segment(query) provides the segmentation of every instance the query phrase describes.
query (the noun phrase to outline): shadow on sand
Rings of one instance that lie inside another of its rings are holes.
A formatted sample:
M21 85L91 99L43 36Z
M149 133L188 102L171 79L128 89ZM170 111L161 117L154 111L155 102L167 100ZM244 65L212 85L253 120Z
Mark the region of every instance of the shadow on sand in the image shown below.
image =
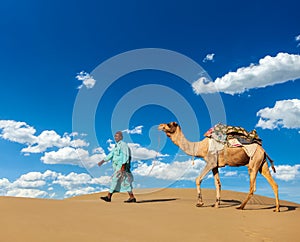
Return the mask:
M256 203L254 204L249 204L247 209L247 204L246 207L245 206L244 210L268 210L275 209L276 207L276 206L268 204L262 204ZM241 204L242 202L238 200L221 200L221 205L220 203L219 208L223 208L236 206ZM280 212L286 212L293 211L300 208L300 206L296 206L281 204L280 207ZM252 205L256 205L261 206L256 208L252 206L253 207L249 207Z
M155 199L143 200L139 200L135 203L149 203L162 202L166 202L178 200L177 198L169 198L165 199Z
M280 212L285 212L296 211L294 210L299 209L299 206L282 205L280 205L280 206ZM270 205L271 206L266 205L266 207L256 208L251 208L247 209L247 208L244 210L265 210L274 209L277 207L273 205L272 206Z

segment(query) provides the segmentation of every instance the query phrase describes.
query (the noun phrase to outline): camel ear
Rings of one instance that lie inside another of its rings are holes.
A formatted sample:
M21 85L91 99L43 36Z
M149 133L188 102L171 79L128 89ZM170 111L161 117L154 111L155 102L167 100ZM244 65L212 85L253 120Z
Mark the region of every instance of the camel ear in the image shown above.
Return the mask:
M175 127L179 126L178 125L178 123L176 122L171 122L171 125Z

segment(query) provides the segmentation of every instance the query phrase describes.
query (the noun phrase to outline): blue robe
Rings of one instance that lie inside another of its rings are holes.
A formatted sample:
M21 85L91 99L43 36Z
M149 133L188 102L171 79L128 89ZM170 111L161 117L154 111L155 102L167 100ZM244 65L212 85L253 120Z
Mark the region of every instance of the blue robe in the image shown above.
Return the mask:
M112 176L112 180L111 185L109 191L110 193L119 192L132 192L132 186L133 178L132 174L130 170L130 160L131 162L130 150L128 146L124 141L120 140L120 141L116 143L115 147L113 149L104 159L104 161L107 161L112 160L112 165L114 172ZM125 165L125 171L123 172L122 173L121 168L124 163Z

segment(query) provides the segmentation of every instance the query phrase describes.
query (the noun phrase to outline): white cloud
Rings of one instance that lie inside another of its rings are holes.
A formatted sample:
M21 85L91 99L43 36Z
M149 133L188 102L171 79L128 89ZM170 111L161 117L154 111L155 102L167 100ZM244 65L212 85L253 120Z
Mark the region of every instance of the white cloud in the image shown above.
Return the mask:
M203 62L214 61L214 58L215 54L213 53L211 54L207 54L205 58L204 57Z
M93 153L104 154L105 152L103 148L102 147L98 147L94 149L93 149L92 153L93 151Z
M283 165L275 166L276 170L276 173L271 174L277 179L285 181L289 181L294 180L299 177L300 177L300 164L299 166L298 164L293 166L287 165Z
M10 182L7 178L4 178L0 179L0 196L5 196L7 192L7 190L9 187L11 183Z
M100 185L108 185L110 182L110 177L106 176L105 176L98 178L92 178L89 174L83 173L79 174L72 172L67 175L64 175L60 174L57 179L52 183L54 184L58 184L67 190L65 194L65 197L76 196L95 192L99 191L99 184Z
M39 198L43 198L48 196L47 192L43 190L43 188L49 180L54 179L56 178L55 174L57 173L48 170L47 171L43 173L37 172L30 172L21 176L13 182L11 182L6 178L4 178L0 179L0 195L3 196L9 196L26 197Z
M25 188L32 188L41 187L45 185L46 185L46 181L49 179L54 179L57 177L57 173L48 170L43 173L39 172L30 172L26 174L20 176L16 181L11 184L12 187Z
M44 156L40 159L46 164L62 164L77 165L81 167L85 167L90 168L96 166L98 162L102 160L105 156L105 154L104 153L94 154L90 156L89 152L86 150L79 148L68 147L64 147L56 151L46 152L45 152Z
M224 175L225 177L236 176L237 176L238 172L237 174L237 171L228 171L230 172L225 172Z
M43 198L53 198L56 196L56 192L62 190L64 193L64 197L66 197L100 191L105 189L105 186L110 183L110 177L106 176L102 176L98 178L92 178L89 174L85 173L80 173L80 174L72 172L66 175L52 171L48 170L43 173L39 172L31 172L22 175L14 181L10 182L7 178L0 179L0 196L13 196L20 197Z
M48 130L42 131L40 135L35 135L36 131L35 129L24 122L19 122L11 120L0 120L0 132L1 130L0 138L28 145L20 150L26 157L31 153L44 153L40 160L47 164L65 164L78 165L84 167L91 167L96 165L99 160L105 156L103 149L99 147L95 152L98 154L89 155L89 152L79 147L89 146L89 144L84 140L77 138L79 134L75 132L70 134L66 133L62 136L61 136L52 130ZM58 150L49 152L44 152L50 148L58 148Z
M40 135L36 137L36 142L27 147L22 149L21 151L25 153L25 152L30 153L41 153L48 149L49 148L54 147L58 147L58 148L62 147L71 146L78 146L76 147L83 146L87 146L88 144L83 140L71 140L71 136L67 135L69 134L64 134L64 136L62 137L52 130L45 130L47 131L43 131Z
M209 93L222 92L233 95L242 93L250 89L256 88L260 88L277 84L283 83L291 80L295 80L300 78L300 55L297 55L285 53L278 53L276 57L267 56L259 60L259 65L251 64L250 66L246 67L239 68L236 72L230 72L220 78L217 78L214 82L210 82L205 78L201 77L199 80L195 81L192 85L193 89L196 94Z
M92 193L96 192L95 188L93 187L84 187L84 188L69 190L65 193L65 196L68 197L76 196Z
M74 172L72 172L67 175L65 175L59 174L57 178L53 183L54 184L58 184L65 188L66 189L73 189L73 188L81 185L85 185L96 184L96 180L93 180L93 179L89 174L85 173L78 174Z
M148 165L139 161L137 168L133 170L133 174L143 176L149 176L160 179L167 180L192 180L194 181L206 164L204 160L196 159L194 161L194 165L192 165L192 160L188 160L184 162L175 161L172 163L166 163L159 161L155 161L154 165Z
M121 131L129 134L142 134L142 130L143 126L141 125L142 126L138 126L134 128L131 130L128 129Z
M111 180L111 176L102 176L98 178L93 178L93 181L97 184L106 186L110 185Z
M131 153L132 159L137 160L147 160L160 157L164 157L168 155L164 155L154 150L150 150L146 148L140 146L140 144L134 143L128 143L129 148L131 149Z
M83 82L82 85L81 85L77 88L80 89L84 86L88 89L93 88L96 82L96 80L88 73L84 71L81 71L81 72L77 74L76 79Z
M41 187L45 185L46 183L45 181L41 180L37 180L29 181L23 180L23 181L19 179L20 180L15 181L12 185L12 186L16 186L21 188L24 187L28 188L29 187L33 187L31 188L37 187Z
M9 196L22 197L39 198L45 198L48 194L47 192L37 189L27 189L17 188L15 189L9 190L6 195Z
M24 122L19 122L11 120L0 120L0 129L2 129L2 131L0 135L0 137L6 140L23 144L30 144L35 143L37 138L34 135L36 131L35 129Z
M76 133L67 134L66 132L62 137L52 130L48 130L42 131L40 135L37 136L35 135L36 131L35 129L24 122L20 122L12 120L0 120L0 130L2 130L0 137L6 140L19 143L29 145L20 151L27 154L32 153L41 153L45 151L49 148L55 147L59 148L67 146L75 147L79 147L88 146L88 143L83 140L79 139L74 139Z
M272 108L265 108L258 111L257 114L260 118L256 126L265 129L273 129L282 127L285 128L292 128L296 129L300 128L300 100L298 99L289 99L291 100L286 100L276 101L275 106Z

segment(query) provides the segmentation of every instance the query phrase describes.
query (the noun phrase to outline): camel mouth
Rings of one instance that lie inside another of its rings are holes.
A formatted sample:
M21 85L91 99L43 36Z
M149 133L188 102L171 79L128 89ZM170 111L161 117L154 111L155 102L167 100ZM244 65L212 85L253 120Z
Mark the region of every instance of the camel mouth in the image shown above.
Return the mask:
M164 131L165 129L165 124L161 124L158 126L158 130Z

